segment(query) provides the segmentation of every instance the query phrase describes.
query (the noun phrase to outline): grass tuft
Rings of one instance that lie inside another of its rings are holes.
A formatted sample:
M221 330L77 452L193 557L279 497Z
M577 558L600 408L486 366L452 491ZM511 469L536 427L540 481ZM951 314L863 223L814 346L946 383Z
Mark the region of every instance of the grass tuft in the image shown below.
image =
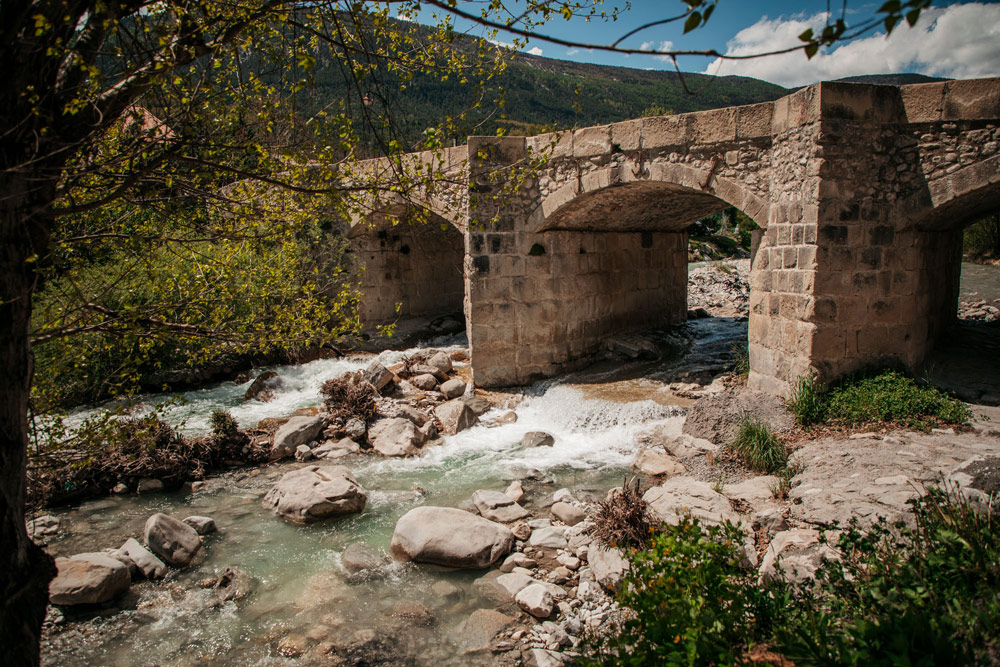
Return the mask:
M767 424L755 419L744 417L740 423L737 435L732 445L733 450L751 470L761 473L773 473L784 468L788 460L788 454L787 450Z

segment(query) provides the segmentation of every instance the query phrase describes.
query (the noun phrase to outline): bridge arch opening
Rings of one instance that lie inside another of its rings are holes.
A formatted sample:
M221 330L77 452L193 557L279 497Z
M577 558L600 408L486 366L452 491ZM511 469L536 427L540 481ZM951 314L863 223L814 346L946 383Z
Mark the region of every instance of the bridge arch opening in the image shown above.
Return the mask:
M1000 405L1000 182L975 189L941 202L908 231L915 237L922 261L921 284L918 288L918 308L927 310L928 330L926 352L919 366L920 374L936 385L946 388L966 401Z
M733 203L706 191L662 181L639 181L615 184L579 194L540 218L536 215L532 231L520 238L528 256L523 258L525 280L513 278L510 310L517 310L517 367L522 383L581 365L596 357L612 338L626 333L680 324L688 320L688 282L689 230L698 220L733 208Z
M353 226L347 236L361 269L359 315L363 327L369 331L380 325L418 320L431 320L448 317L464 324L463 308L464 284L462 267L464 258L464 235L454 224L435 212L410 206L399 205L371 214L368 219Z

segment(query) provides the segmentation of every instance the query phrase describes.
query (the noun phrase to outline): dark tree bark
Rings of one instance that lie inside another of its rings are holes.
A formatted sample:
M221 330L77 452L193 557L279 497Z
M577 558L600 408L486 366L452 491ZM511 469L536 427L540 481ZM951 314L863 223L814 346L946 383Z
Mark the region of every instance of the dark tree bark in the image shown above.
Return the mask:
M41 628L48 602L48 584L55 574L54 560L28 538L25 525L26 460L28 440L27 413L32 371L29 328L37 262L48 244L51 223L47 213L54 194L54 187L31 183L22 176L0 175L0 546L0 649L3 653L0 662L10 666L38 665Z

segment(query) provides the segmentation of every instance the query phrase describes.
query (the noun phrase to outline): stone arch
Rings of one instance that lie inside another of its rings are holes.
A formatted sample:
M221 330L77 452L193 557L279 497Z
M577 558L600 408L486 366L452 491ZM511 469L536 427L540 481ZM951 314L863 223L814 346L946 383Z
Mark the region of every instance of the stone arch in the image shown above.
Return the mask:
M922 188L902 201L900 207L905 224L900 227L904 230L911 228L926 231L945 231L959 229L995 209L1000 198L1000 154L965 167L929 182Z
M567 183L543 199L528 216L528 227L533 233L557 229L585 229L627 231L679 231L705 216L731 206L740 209L762 228L767 228L769 209L767 201L750 191L737 181L716 175L713 168L697 168L685 164L655 163L647 166L643 172L636 174L626 165L612 163L590 171L575 181ZM611 223L598 217L625 203L639 210L630 221Z
M463 309L464 289L463 269L464 251L464 235L459 225L432 210L401 203L372 212L364 222L359 221L351 227L347 235L361 272L359 314L363 325L367 328L409 318L426 318L461 313Z

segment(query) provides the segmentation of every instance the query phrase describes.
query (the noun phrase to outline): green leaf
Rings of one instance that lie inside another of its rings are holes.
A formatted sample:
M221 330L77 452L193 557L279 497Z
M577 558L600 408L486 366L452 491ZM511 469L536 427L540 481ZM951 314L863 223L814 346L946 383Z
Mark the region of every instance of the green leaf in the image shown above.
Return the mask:
M917 8L910 11L906 13L906 19L910 27L913 27L917 22L921 13L921 9Z
M684 33L687 33L695 29L701 24L702 16L700 12L695 11L690 14L686 20L684 26Z
M809 43L813 41L813 31L811 27L801 33L798 37L800 41Z
M878 13L895 13L900 11L901 7L901 3L897 0L890 0L886 2L878 9Z
M819 45L816 41L805 46L805 52L808 59L810 59L815 56L819 49Z
M892 31L902 18L897 15L893 16L889 16L884 20L884 24L886 29L887 34L891 33Z

